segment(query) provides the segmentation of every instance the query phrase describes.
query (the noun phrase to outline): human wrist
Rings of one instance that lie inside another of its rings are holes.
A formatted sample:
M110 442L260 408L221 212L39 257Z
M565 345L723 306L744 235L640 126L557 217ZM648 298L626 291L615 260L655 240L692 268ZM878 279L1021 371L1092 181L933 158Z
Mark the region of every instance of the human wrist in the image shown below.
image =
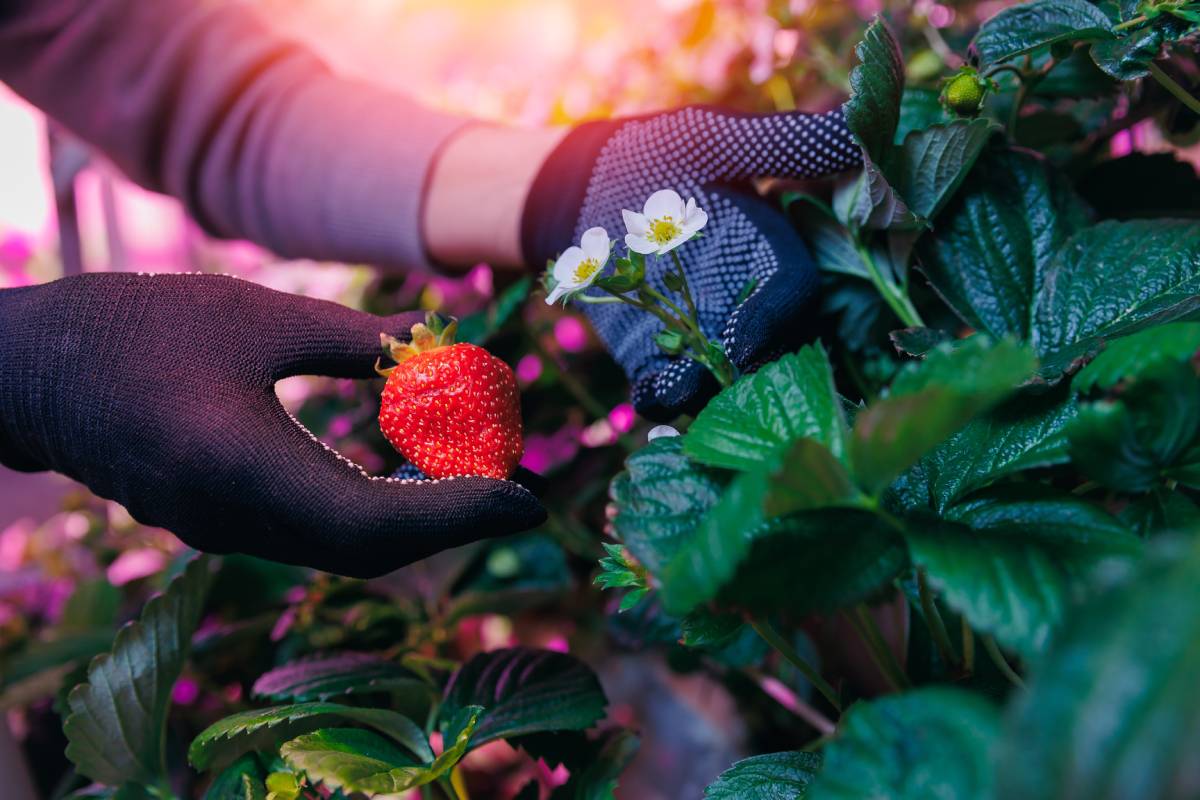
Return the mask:
M487 124L475 124L464 128L447 141L431 171L422 216L423 236L430 259L448 268L466 267L484 260L497 268L523 268L524 261L521 245L521 224L527 196L542 165L568 132L566 128L526 129Z

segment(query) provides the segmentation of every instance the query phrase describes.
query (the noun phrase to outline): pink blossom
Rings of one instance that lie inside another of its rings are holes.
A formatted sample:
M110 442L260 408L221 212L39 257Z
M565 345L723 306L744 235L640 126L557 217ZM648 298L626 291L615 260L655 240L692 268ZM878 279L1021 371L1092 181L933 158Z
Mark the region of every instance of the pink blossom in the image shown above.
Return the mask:
M580 440L584 447L593 448L608 446L616 442L618 434L608 419L602 419L595 422L584 429L580 436Z
M543 366L541 358L535 354L527 354L518 361L516 369L516 375L521 384L528 385L536 382L543 372Z
M577 425L570 424L550 435L535 433L525 436L525 452L521 462L522 466L538 474L544 474L569 461L578 453L582 432Z
M564 635L556 635L543 643L542 648L561 653L570 653L570 648L569 643L567 639Z
M626 433L632 429L636 419L636 413L632 405L628 403L622 403L613 408L609 413L608 420L617 433Z
M189 677L181 677L175 684L172 691L172 700L175 704L182 705L190 705L196 701L200 693L200 688L198 683L193 679Z
M578 318L571 316L561 317L555 324L554 333L558 345L566 352L581 352L587 345L587 331Z
M341 438L346 436L352 431L352 422L348 416L344 415L337 415L330 420L328 427L328 435L333 438Z
M166 555L160 550L149 548L141 548L126 551L120 554L109 566L106 573L108 579L113 585L118 586L155 574L164 568L166 564Z

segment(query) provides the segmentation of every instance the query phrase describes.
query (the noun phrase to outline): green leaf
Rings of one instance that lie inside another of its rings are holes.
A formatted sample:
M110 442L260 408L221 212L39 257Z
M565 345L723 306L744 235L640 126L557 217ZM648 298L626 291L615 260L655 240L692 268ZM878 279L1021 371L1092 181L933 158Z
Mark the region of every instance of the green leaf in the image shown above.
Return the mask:
M203 800L265 800L267 792L264 782L265 773L254 754L247 754L234 762L215 778L203 796Z
M796 614L834 611L868 599L885 588L909 564L903 540L875 514L855 509L823 509L801 513L776 521L755 535L732 575L719 589L718 603L766 614L784 611Z
M1091 48L1091 56L1099 68L1117 80L1130 81L1150 75L1149 65L1161 56L1166 44L1184 37L1195 28L1185 20L1164 15L1154 20L1151 24L1135 28L1116 39L1096 42Z
M684 438L684 452L693 459L707 465L731 469L751 469L768 463L796 439L808 437L817 440L840 460L845 458L845 419L835 390L828 358L821 344L814 344L788 355L741 379L715 397L695 419Z
M908 87L903 91L900 107L899 121L895 134L894 143L899 145L910 133L944 123L951 122L952 118L941 103L938 90L916 87Z
M885 164L884 173L912 212L921 218L932 219L959 189L988 141L1000 129L989 120L981 118L971 121L957 120L910 133Z
M1002 10L982 25L974 40L973 44L984 66L1004 61L1060 41L1082 41L1112 38L1112 23L1100 9L1085 0L1035 0Z
M626 730L618 730L607 736L581 768L571 770L571 776L568 782L551 793L551 800L613 800L620 776L637 753L640 742L637 736Z
M848 228L855 230L866 229L882 230L891 228L908 229L921 227L926 221L915 214L904 199L891 184L882 167L869 156L864 156L864 165L861 171L840 181L834 190L833 207L838 219Z
M697 608L688 614L681 622L681 643L689 647L717 649L731 643L744 627L744 619L737 613L715 613L705 608Z
M771 471L770 486L764 501L764 510L768 516L781 516L804 510L839 505L857 505L863 499L843 466L828 449L814 439L804 438L796 441L781 456L776 467Z
M717 502L721 495L722 485L713 474L693 463L683 455L683 437L663 437L654 440L626 460L626 470L615 477L610 486L610 497L617 511L612 521L614 533L629 549L638 561L654 574L663 569L679 549L680 543L693 534L701 519Z
M960 498L1003 477L1028 469L1064 463L1069 460L1065 426L1076 414L1076 405L1071 399L1063 400L1050 394L1037 397L1018 396L970 422L918 462L897 484L898 493L907 507L927 507L941 513Z
M1103 400L1081 406L1078 416L1067 429L1072 459L1082 472L1098 482L1123 492L1145 491L1171 475L1173 469L1187 465L1195 458L1189 453L1200 435L1200 414L1195 413L1200 399L1200 380L1190 362L1156 361L1146 366L1137 380L1114 400Z
M690 536L681 542L674 557L659 574L663 605L669 614L684 615L699 604L712 598L733 574L749 549L749 541L765 528L764 503L769 484L767 476L761 472L743 472L734 479L716 504Z
M570 655L526 648L511 648L479 654L461 667L450 680L438 717L445 723L465 707L477 705L485 708L470 744L477 747L491 740L543 731L584 730L602 718L607 701L595 675L585 664Z
M1088 352L1098 350L1103 340L1128 335L1156 324L1176 320L1200 308L1200 225L1188 220L1141 220L1124 222L1104 222L1076 234L1060 248L1046 270L1044 283L1037 297L1031 338L1043 360L1043 372L1051 371Z
M297 737L281 745L280 755L289 766L304 773L310 781L349 793L363 793L369 797L406 791L434 781L442 774L428 766L419 764L394 744L370 731L352 728L327 728Z
M63 723L68 742L66 753L79 772L100 783L116 786L129 782L158 787L166 782L164 748L165 723L171 700L171 692L190 651L192 633L198 623L211 577L210 560L204 556L192 560L164 593L147 602L138 621L130 623L118 631L111 652L97 656L89 665L87 681L74 688L68 698L70 713Z
M804 797L809 785L821 767L821 758L818 754L798 751L791 751L755 756L736 762L707 787L704 794L705 800L799 800Z
M934 288L969 326L997 337L1010 335L1027 340L1033 325L1034 298L1043 285L1045 269L1060 246L1087 222L1086 210L1064 178L1035 156L1016 151L993 150L982 154L963 188L936 221L936 236L924 236L917 248L922 268Z
M253 686L252 695L276 700L294 700L298 701L323 700L341 694L398 691L426 692L426 685L415 673L396 663L367 653L344 652L304 658L274 669L259 677Z
M881 160L891 148L893 136L899 122L901 100L905 81L903 57L893 34L882 18L877 17L866 30L863 40L854 48L860 62L850 74L851 97L843 107L848 127L871 158Z
M809 788L808 800L861 800L865 798L887 798L891 800L985 800L993 796L994 770L991 754L999 734L999 712L987 701L975 694L951 688L927 688L856 704L844 715L836 738L827 747L822 770Z
M907 524L906 536L913 561L926 570L932 586L938 590L946 604L966 617L975 630L994 635L997 640L1027 657L1042 650L1089 571L1102 559L1126 557L1137 550L1139 540L1118 521L1075 498L1049 498L1028 487L1014 487L1016 495L1005 489L948 510L950 522L914 521ZM1034 492L1022 501L1020 491Z
M1146 538L1167 533L1200 532L1200 508L1190 499L1181 492L1168 490L1159 486L1143 496L1135 498L1118 515L1137 532L1139 536Z
M1179 322L1157 326L1109 343L1101 353L1075 376L1072 385L1077 392L1087 394L1099 389L1110 389L1125 379L1135 377L1149 365L1163 361L1186 361L1194 357L1200 349L1200 322Z
M532 278L524 277L505 289L492 305L487 310L467 316L459 321L457 340L481 345L485 343L504 327L524 303L533 287Z
M1078 610L1034 669L1028 691L1018 698L1008 718L999 754L1000 796L1028 800L1050 800L1054 798L1193 798L1200 788L1196 768L1194 732L1200 728L1200 697L1194 687L1200 668L1200 550L1194 540L1184 549L1179 541L1146 562L1132 577Z
M214 762L231 760L245 753L281 739L292 738L301 733L314 730L334 720L348 720L365 724L391 737L424 761L433 761L433 754L420 727L403 715L386 709L363 708L324 702L309 702L251 710L228 716L209 726L194 739L189 748L188 761L198 770L208 769Z
M451 621L477 613L494 613L509 614L560 598L573 587L573 579L562 546L550 536L531 534L488 542L477 550L450 589L451 603L447 618Z
M93 632L99 628L110 628L117 624L121 597L120 590L104 578L81 581L75 588L64 607L55 631L58 636Z
M877 494L926 453L962 427L972 418L993 406L1015 390L1036 369L1036 360L1030 350L1009 340L993 343L986 336L975 336L959 343L941 345L920 362L907 365L897 376L888 395L857 415L852 436L854 473L860 487L869 494Z

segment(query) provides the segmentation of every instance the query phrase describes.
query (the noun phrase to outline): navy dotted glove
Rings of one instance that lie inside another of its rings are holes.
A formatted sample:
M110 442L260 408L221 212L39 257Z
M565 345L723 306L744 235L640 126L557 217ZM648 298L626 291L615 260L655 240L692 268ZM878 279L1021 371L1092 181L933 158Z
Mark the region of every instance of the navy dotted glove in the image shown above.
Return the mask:
M702 236L678 248L697 306L700 325L707 338L721 341L731 362L740 370L750 370L811 337L818 283L817 270L799 235L778 210L751 190L747 182L754 177L812 178L840 172L861 164L861 156L839 109L828 113L739 114L703 107L688 108L634 119L584 124L570 133L554 151L535 179L522 219L522 245L527 262L539 269L593 226L603 227L618 242L625 236L622 209L640 212L645 201L656 191L670 188L708 213L709 221ZM669 359L653 341L662 324L655 317L624 304L581 304L594 327L631 381L635 408L650 419L666 421L682 413L695 413L717 389L716 381L704 366L685 358ZM662 276L673 264L670 257L647 257L647 279L664 291Z
M98 495L121 502L141 523L168 528L193 548L218 553L239 552L356 577L373 577L450 547L535 526L545 518L540 502L518 483L484 478L456 478L437 481L374 477L321 443L279 404L272 386L280 378L303 374L371 378L381 331L404 338L423 313L377 317L328 302L282 293L228 276L88 274L38 286L0 291L0 463L20 471L57 470L85 484Z

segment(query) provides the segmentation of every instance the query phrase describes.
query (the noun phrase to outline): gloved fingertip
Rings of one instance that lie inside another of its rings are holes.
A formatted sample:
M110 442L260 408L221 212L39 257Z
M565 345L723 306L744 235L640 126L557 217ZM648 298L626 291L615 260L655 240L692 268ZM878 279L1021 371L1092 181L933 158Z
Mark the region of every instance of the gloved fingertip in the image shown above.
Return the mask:
M678 359L657 372L645 376L636 383L633 390L633 404L638 413L654 422L668 422L682 415L693 415L699 412L707 402L719 389L719 384L707 368L695 361L688 359Z
M524 467L519 466L515 473L508 480L517 483L532 493L537 496L543 495L548 487L548 482L544 477Z

